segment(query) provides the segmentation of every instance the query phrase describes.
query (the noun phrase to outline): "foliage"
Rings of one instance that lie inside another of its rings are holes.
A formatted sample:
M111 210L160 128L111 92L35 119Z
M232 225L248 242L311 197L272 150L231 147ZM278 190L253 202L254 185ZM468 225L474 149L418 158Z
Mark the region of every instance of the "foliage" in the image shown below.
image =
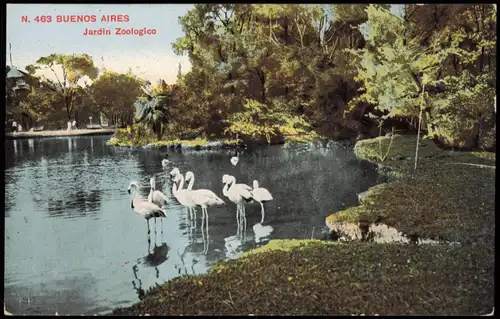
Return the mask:
M141 88L144 82L131 74L119 74L115 72L105 71L93 82L90 88L92 99L93 99L94 109L99 111L105 114L107 118L114 119L114 123L118 117L124 117L131 118L134 116L135 110L134 104L137 99L142 93Z
M41 77L42 85L51 90L63 98L67 119L70 120L76 103L78 98L85 94L80 88L87 86L86 78L92 80L96 78L98 74L98 70L95 66L91 57L87 54L75 55L69 55L51 54L51 55L39 58L34 65L30 65L26 67L27 71L33 75L40 71L50 70L55 77L56 81L47 78L43 76ZM61 72L63 78L60 78L57 72L58 68Z
M147 123L158 138L190 140L201 136L211 139L237 134L249 139L278 140L306 132L313 137L316 132L328 137L377 136L377 124L382 123L382 132L395 125L401 130L414 130L419 125L426 135L453 147L494 148L493 131L495 127L491 98L496 89L496 12L491 4L412 4L398 5L402 10L399 16L391 5L359 4L197 4L178 20L184 34L171 45L175 53L189 56L192 68L184 75L179 72L175 86L161 82L151 90L154 98L138 97L139 80L128 74L102 73L100 79L89 55L51 55L41 58L26 70L33 73L41 68L58 75L58 66L64 75L56 81L41 79L41 84L26 103L15 102L8 93L8 114L33 113L35 117L50 121L36 103L51 106L54 113L64 110L67 118L85 113L104 113L117 122L132 124L132 100L137 101L142 122ZM90 88L83 81L85 74L96 81ZM257 112L260 119L254 123L252 117ZM46 89L54 93L41 92Z
M356 79L364 83L359 96L350 101L350 109L355 109L361 103L375 104L376 115L383 118L394 117L416 117L420 115L420 96L425 106L422 110L422 116L428 135L439 138L448 145L463 147L478 147L479 136L494 127L493 106L495 64L491 59L491 55L496 55L492 28L497 23L493 19L490 6L459 6L453 7L442 5L425 5L416 7L408 6L404 18L397 17L386 10L372 6L368 7L369 40L365 48L358 50L351 50L358 72ZM449 24L436 20L433 28L428 29L422 34L415 31L421 27L420 14L434 10L434 19L444 14Z
M173 93L169 89L168 84L167 86L163 80L159 86L150 90L143 88L145 95L141 96L135 103L136 111L136 119L137 123L143 123L147 126L150 127L157 137L157 141L161 139L163 132L163 124L169 123L171 119L170 107L173 99Z
M310 128L310 124L305 121L303 117L293 115L288 112L285 104L279 101L273 101L267 105L255 100L250 99L245 102L244 107L244 111L233 114L231 118L226 121L229 123L226 133L246 138L257 140L264 138L267 143L271 143L271 139L275 137L282 137L288 135L294 135L307 134L306 130Z
M333 115L344 107L350 95L356 93L356 88L348 84L353 75L340 68L346 63L335 63L342 60L339 47L347 45L359 45L361 36L358 31L347 30L352 39L349 43L340 41L344 33L339 32L327 14L332 9L327 5L319 6L254 4L250 5L198 5L185 16L178 19L187 35L176 41L173 45L175 51L180 54L188 53L191 59L192 69L183 78L182 86L189 86L189 91L184 92L183 99L192 111L194 122L217 135L229 129L223 125L213 128L211 122L228 123L234 120L234 113L245 112L245 100L254 100L269 106L274 104L273 100L279 100L286 104L286 112L300 116L304 115L306 120L316 126L325 123L325 115L335 122ZM273 134L273 127L258 128L248 123L238 129L234 125L230 130L246 132L251 136L269 136ZM344 101L339 103L337 97L323 90L318 84L338 92ZM210 115L209 122L196 118L200 111Z

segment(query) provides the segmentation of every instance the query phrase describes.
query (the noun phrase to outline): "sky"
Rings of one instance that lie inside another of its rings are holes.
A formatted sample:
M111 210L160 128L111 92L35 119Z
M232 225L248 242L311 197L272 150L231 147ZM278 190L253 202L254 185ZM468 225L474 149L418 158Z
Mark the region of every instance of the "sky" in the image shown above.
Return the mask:
M107 70L123 73L131 69L134 74L153 83L157 83L160 78L170 84L175 83L180 61L183 74L191 68L188 56L178 56L173 52L171 44L184 34L178 22L178 17L186 14L193 6L192 4L42 4L7 4L7 26L6 30L7 52L7 64L10 65L9 56L9 42L12 47L12 59L13 65L24 70L26 65L33 64L41 57L54 53L63 54L77 54L86 53L92 57L96 66L100 69L104 66ZM83 36L84 28L94 29L105 28L113 29L116 27L143 29L142 28L156 29L156 34L141 37L137 36L118 35L104 36ZM90 22L56 23L56 15L96 15L97 19L95 23ZM102 15L121 15L129 15L129 22L113 23L100 22ZM36 16L49 16L53 17L50 23L35 22ZM40 74L49 78L54 79L49 70ZM22 16L28 16L30 23L22 22Z
M194 6L190 4L34 4L7 4L7 28L6 36L7 44L11 43L12 51L7 47L7 64L10 64L8 53L12 53L12 64L24 70L27 65L32 64L41 57L54 53L65 54L76 54L87 53L92 57L97 67L121 73L127 72L130 67L134 74L153 83L157 83L160 78L170 84L175 83L178 71L179 62L183 73L188 72L191 66L187 56L176 56L170 46L175 40L184 35L178 22L178 17L186 14ZM83 36L84 28L94 29L105 28L114 29L115 27L134 28L140 29L145 28L156 29L156 34L141 37L137 36L120 36L116 35L106 36ZM57 23L56 15L96 15L98 21L94 22ZM101 15L129 15L129 22L100 22ZM34 21L37 16L52 16L52 22L43 23ZM393 5L390 10L396 14L401 14L402 5ZM44 71L37 74L56 80L51 71ZM27 16L31 23L22 22L22 16ZM366 26L362 26L362 31L366 32Z

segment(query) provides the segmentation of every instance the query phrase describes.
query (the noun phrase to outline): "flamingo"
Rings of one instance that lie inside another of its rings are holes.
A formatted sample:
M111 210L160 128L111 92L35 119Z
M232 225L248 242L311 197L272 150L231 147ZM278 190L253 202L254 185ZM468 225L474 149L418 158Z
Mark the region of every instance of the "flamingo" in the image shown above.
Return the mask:
M176 167L172 169L169 174L170 175L172 179L176 177L179 173L180 175L180 170Z
M168 159L162 159L161 164L162 162L162 167L165 168L167 167L170 162Z
M236 166L239 160L238 152L236 150L235 154L236 156L231 157L230 161L233 166Z
M202 189L192 190L194 182L194 172L188 171L185 175L185 180L189 182L187 189L190 193L191 198L198 207L199 205L202 209L202 219L206 217L207 233L208 231L208 215L207 208L210 206L224 205L225 204L223 200L217 196L214 192L207 189Z
M234 176L224 174L222 180L223 183L225 184L223 190L223 195L225 196L237 205L237 219L238 225L240 222L239 215L241 214L245 218L245 205L244 207L245 202L250 202L253 198L252 199L251 187L245 184L236 184L236 180Z
M265 188L259 187L259 184L257 180L253 180L253 189L251 193L254 200L260 203L261 207L262 218L261 219L261 224L263 223L265 214L264 209L264 203L268 201L273 200L273 198L270 192Z
M173 171L177 169L177 173L174 178L174 182L172 188L172 192L174 196L182 206L186 208L191 218L195 207L196 207L196 203L192 199L190 195L190 190L182 189L184 185L184 178L176 167ZM196 219L196 214L195 217Z
M153 203L157 205L162 208L165 208L168 202L167 197L165 194L160 191L155 189L156 187L155 178L151 176L150 181L150 185L151 187L150 192L148 196L148 202ZM156 224L156 217L155 219L155 226ZM162 232L163 230L163 224L162 226ZM162 224L162 220L161 218L161 222Z
M157 217L164 218L167 216L166 211L165 211L157 205L153 203L149 202L145 199L140 197L137 195L138 183L135 181L131 181L128 188L128 193L132 195L131 207L135 210L135 212L142 216L147 220L148 234L150 234L149 220L153 217Z

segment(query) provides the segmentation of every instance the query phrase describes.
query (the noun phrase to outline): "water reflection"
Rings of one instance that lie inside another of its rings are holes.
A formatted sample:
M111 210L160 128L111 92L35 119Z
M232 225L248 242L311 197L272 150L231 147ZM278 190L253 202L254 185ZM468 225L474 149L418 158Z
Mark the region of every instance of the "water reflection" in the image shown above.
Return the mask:
M225 244L226 258L231 259L236 259L242 256L244 252L243 250L243 246L247 240L246 228L241 229L241 223L237 225L238 229L236 234L225 238Z
M48 215L51 217L61 217L62 214L67 218L73 218L94 215L98 214L100 206L101 196L101 190L88 190L76 189L64 194L52 192L48 199Z
M186 246L182 254L180 254L178 250L177 253L180 259L181 263L180 265L178 264L174 265L174 268L177 269L179 275L185 275L189 277L190 273L188 273L188 266L186 266L185 258L188 254L193 255L191 250L186 249L190 246ZM194 269L194 267L198 262L198 260L192 257L191 260L190 265L191 275L196 275L196 273Z
M161 232L159 236L154 236L153 245L151 250L151 241L148 237L148 246L147 255L143 257L137 259L136 263L132 265L132 270L135 278L132 282L133 287L137 294L140 300L145 296L145 291L142 286L142 281L139 276L139 265L142 265L146 268L153 268L155 271L155 276L158 280L160 277L160 271L158 267L168 260L168 255L170 248L164 240ZM160 241L161 242L157 243L157 237L160 237Z
M8 304L15 304L16 292L23 291L23 297L39 298L40 306L61 313L90 314L132 304L148 289L177 276L205 273L214 263L224 259L236 258L249 249L266 243L269 239L296 238L311 238L311 229L324 227L324 218L332 212L357 203L357 194L375 184L378 176L374 168L356 160L352 151L312 148L284 149L279 146L245 149L238 154L239 162L235 167L230 162L233 151L169 151L167 168L161 164L166 152L158 150L117 148L105 145L109 137L96 136L5 141L5 292L7 309L12 312ZM197 213L196 219L191 220L185 210L172 196L172 185L168 172L175 166L183 172L192 171L196 176L196 189L209 189L225 200L226 205L210 208L209 221ZM139 180L141 196L148 197L150 176L155 176L157 187L168 197L167 216L163 223L164 232L151 233L151 244L146 242L144 219L131 208L127 186L131 180ZM246 213L239 224L235 218L236 206L222 195L222 177L225 173L234 176L238 182L250 185L254 179L271 191L274 199L265 204L265 224L260 223L262 215L260 203L246 203ZM82 302L75 303L65 302L74 294L50 283L73 278L83 279L88 273L92 274L93 285L74 286ZM18 304L15 313L30 313L27 303ZM44 292L28 290L46 284Z
M252 228L254 233L254 237L255 243L259 244L260 243L264 241L269 239L269 237L273 231L274 230L272 226L268 225L264 226L260 223L256 223Z

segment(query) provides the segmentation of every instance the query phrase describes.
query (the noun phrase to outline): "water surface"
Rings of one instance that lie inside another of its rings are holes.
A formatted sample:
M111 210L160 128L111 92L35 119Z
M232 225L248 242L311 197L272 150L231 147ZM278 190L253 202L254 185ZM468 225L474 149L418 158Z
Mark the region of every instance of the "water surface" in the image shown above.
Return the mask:
M107 136L6 140L5 197L5 262L4 297L7 310L15 314L93 314L109 311L118 306L132 305L148 288L180 275L205 273L213 263L223 259L236 258L247 250L266 243L268 239L318 237L328 214L356 204L357 194L376 184L379 176L370 164L358 161L351 150L319 148L288 148L273 146L244 150L236 167L230 164L230 151L197 151L169 152L170 166L166 172L160 164L167 152L156 150L135 150L106 146ZM195 176L194 188L209 188L227 202L223 207L209 208L208 240L201 230L201 210L197 214L197 228L191 231L185 210L173 199L171 192L172 182L165 176L174 165L184 172L191 169ZM272 193L274 200L266 204L266 215L262 227L258 228L261 217L259 203L248 204L246 208L247 226L243 236L237 236L236 206L222 195L222 174L234 175L238 183L252 184L254 178ZM130 180L139 180L141 196L147 196L149 189L149 177L155 174L157 186L169 197L168 218L163 221L163 233L158 222L156 235L152 221L151 243L148 244L146 220L132 210L127 189ZM262 230L271 226L272 232Z

